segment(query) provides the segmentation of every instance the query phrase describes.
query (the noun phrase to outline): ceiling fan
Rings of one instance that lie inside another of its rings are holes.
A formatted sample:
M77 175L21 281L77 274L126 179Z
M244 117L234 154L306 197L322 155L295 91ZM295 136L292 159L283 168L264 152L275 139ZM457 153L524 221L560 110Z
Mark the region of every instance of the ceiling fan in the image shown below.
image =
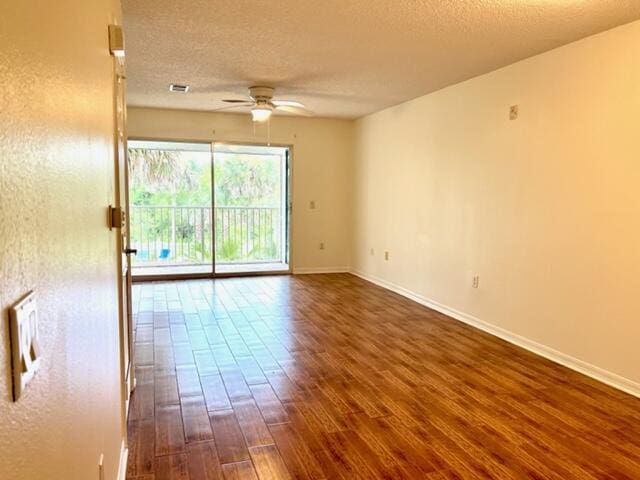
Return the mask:
M248 89L249 95L249 99L225 99L221 101L234 105L222 108L216 111L237 108L250 108L252 118L254 122L263 122L269 119L275 109L277 110L293 114L307 116L313 115L302 103L290 100L273 100L274 88L263 86L253 86Z

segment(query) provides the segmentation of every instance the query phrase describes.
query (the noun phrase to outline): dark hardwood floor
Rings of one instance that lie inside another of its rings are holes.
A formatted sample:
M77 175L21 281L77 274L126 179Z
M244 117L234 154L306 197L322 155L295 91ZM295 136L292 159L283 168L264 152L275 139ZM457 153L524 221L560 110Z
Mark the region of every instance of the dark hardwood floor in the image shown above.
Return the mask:
M144 480L281 479L592 479L640 479L640 401L348 274L242 278L141 284L134 287L137 387L132 398L129 426L130 448L127 479Z

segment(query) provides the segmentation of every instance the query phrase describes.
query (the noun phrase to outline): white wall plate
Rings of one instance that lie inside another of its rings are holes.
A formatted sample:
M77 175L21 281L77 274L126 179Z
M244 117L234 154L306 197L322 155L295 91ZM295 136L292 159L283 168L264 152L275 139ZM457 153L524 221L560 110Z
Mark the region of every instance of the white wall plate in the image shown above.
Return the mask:
M34 292L30 292L26 297L10 308L9 314L10 318L13 382L14 401L17 401L24 390L28 382L32 379L40 365L41 358L38 337L38 315Z

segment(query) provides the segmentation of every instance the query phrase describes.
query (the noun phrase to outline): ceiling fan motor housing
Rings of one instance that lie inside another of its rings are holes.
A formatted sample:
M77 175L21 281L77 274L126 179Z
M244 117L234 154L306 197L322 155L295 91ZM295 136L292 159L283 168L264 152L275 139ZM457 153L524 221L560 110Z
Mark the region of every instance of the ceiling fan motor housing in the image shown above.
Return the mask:
M256 101L256 103L270 102L273 97L274 93L274 89L271 87L255 86L249 87L249 96Z

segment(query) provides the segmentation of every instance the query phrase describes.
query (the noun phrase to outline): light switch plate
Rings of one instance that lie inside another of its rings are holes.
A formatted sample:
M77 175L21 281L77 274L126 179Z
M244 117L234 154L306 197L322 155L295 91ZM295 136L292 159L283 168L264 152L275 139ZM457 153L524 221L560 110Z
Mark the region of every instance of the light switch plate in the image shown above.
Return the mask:
M14 402L18 400L29 381L33 378L41 363L40 348L38 338L38 315L35 294L31 291L27 296L10 308L9 314L10 318L11 345L12 355L13 385Z

